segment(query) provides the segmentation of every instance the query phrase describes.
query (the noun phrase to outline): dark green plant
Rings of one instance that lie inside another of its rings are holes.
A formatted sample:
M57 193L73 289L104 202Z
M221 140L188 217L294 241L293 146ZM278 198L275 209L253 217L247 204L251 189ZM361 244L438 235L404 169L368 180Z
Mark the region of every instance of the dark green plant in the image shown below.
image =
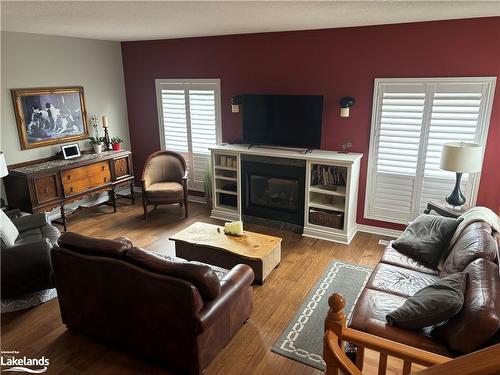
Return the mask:
M204 185L205 197L210 198L212 198L213 188L213 175L212 162L210 157L208 165L208 168L204 175Z
M89 137L89 144L93 145L97 145L102 143L103 141L104 143L104 137Z
M110 143L112 144L116 144L123 143L123 140L119 137L113 137L110 139Z

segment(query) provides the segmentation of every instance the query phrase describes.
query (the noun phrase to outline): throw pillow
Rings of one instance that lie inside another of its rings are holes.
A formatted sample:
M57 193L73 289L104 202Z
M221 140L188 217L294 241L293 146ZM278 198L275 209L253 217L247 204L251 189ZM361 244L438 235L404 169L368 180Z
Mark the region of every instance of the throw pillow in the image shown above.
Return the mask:
M0 235L1 239L5 246L9 247L13 246L19 234L19 232L15 225L14 225L10 219L3 210L0 210Z
M413 221L393 244L393 247L402 253L424 262L435 267L439 264L440 259L443 252L447 248L452 237L460 221L456 219L426 214L422 214Z
M464 293L466 286L466 275L463 271L448 276L420 290L412 296L408 298L402 306L386 315L386 319L389 325L409 329L419 329L437 324L448 320L457 314L462 308L464 301Z

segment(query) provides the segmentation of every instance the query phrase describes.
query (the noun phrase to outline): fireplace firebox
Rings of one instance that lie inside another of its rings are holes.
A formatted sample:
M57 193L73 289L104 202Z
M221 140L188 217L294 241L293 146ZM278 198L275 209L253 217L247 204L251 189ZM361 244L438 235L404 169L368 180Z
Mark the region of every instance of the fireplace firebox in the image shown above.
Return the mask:
M265 219L266 223L287 224L294 225L296 230L302 231L304 223L305 170L305 161L301 160L250 155L242 155L242 213L246 219Z

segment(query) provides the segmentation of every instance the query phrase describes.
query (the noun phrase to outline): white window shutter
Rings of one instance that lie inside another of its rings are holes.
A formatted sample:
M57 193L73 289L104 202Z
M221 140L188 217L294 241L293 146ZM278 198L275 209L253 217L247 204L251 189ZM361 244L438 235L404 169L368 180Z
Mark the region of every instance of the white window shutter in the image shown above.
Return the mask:
M189 90L191 126L192 152L193 165L192 184L193 188L202 190L204 182L204 175L208 167L210 155L209 147L216 145L217 141L216 127L217 119L216 102L215 98L216 94L214 89L205 89L203 90Z
M421 84L384 84L379 87L377 94L378 99L375 103L374 113L376 126L371 150L374 163L371 167L375 171L371 175L372 179L369 185L371 198L368 202L370 213L382 220L389 217L400 222L406 222L412 217L412 207L419 154L420 142L425 105L425 86Z
M406 223L422 213L429 201L443 200L452 191L455 181L455 173L441 170L439 166L443 144L451 142L473 142L485 145L496 78L481 78L405 79L376 79L375 83L372 119L372 126L365 205L365 217L380 220L398 223ZM468 203L474 204L479 182L479 173L469 175L464 174L462 181L462 190L466 196Z
M179 152L185 157L188 168L190 190L204 191L204 176L208 166L210 152L209 147L216 145L220 140L220 117L219 80L189 80L185 81L175 80L156 80L161 142L162 148Z

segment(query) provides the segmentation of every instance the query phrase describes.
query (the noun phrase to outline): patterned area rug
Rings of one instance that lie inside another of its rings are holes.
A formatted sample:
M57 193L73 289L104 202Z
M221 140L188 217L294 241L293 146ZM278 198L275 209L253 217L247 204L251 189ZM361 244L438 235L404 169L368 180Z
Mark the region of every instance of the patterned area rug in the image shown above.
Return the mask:
M1 299L1 313L4 313L16 311L39 305L53 299L57 297L57 293L56 289L48 289L43 291L26 294L15 299Z
M368 280L373 270L368 267L350 264L338 261L332 261L311 291L306 299L294 316L283 333L274 345L271 351L321 370L325 370L325 364L322 358L323 344L323 330L324 320L328 311L328 297L335 292L342 294L346 301L345 311L349 319L355 304L364 286Z

